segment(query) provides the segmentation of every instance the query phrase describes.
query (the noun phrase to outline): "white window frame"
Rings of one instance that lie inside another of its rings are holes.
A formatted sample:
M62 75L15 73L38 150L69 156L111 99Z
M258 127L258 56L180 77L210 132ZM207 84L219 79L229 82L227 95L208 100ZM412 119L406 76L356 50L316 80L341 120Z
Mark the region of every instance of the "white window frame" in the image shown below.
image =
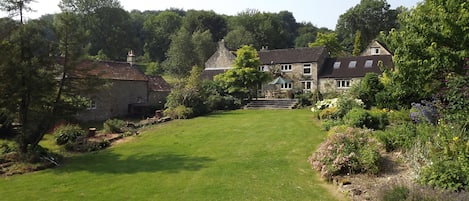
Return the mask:
M380 55L380 48L378 47L375 47L371 48L371 55Z
M352 80L350 79L339 79L337 80L336 81L336 87L339 89L346 89L350 88L352 84Z
M364 66L366 68L371 68L373 65L374 61L372 60L366 60Z
M305 92L312 92L313 86L313 81L301 81L303 90Z
M334 62L334 66L333 64L334 69L340 69L341 63L340 61L338 61Z
M95 100L94 99L90 99L89 102L87 109L89 110L93 110L97 109L97 105Z
M262 72L268 72L269 70L269 66L267 65L263 65L259 67L259 71Z
M283 72L287 72L292 71L292 64L281 64L280 67L281 67L281 71Z
M291 90L293 87L293 83L289 82L291 83L285 83L280 85L280 89L283 90Z
M308 64L303 64L303 75L312 75L312 66L309 62ZM306 68L307 69L309 69L309 73L305 73Z
M349 68L355 68L357 64L357 61L350 61L348 67Z

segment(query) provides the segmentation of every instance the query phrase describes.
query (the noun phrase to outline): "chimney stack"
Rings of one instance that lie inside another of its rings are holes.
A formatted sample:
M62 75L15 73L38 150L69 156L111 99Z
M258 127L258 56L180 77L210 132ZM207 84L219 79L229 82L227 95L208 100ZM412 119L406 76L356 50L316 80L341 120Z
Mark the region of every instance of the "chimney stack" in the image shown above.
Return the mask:
M131 50L128 52L127 59L127 63L129 63L132 67L134 63L135 64L136 61L135 56L133 52L133 50Z

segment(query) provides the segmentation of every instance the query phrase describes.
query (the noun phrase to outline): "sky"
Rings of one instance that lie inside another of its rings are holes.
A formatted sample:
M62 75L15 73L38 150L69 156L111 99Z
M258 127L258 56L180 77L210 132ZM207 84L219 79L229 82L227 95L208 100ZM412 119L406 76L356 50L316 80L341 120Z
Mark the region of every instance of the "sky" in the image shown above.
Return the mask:
M219 14L234 15L247 9L255 9L264 12L271 12L276 13L285 10L292 12L297 22L310 22L314 25L320 27L326 27L333 30L340 15L344 13L350 8L358 4L361 0L282 0L234 0L230 1L216 0L159 0L155 1L145 0L120 0L121 5L125 10L130 11L135 9L140 11L149 10L164 10L170 8L178 8L186 10L192 9L199 10L212 10ZM46 14L60 13L60 8L57 6L60 0L37 0L30 5L35 12L27 13L26 15L27 19L34 19ZM400 6L404 6L408 8L415 7L418 3L424 0L387 0L393 9ZM8 15L4 12L0 12L0 18Z

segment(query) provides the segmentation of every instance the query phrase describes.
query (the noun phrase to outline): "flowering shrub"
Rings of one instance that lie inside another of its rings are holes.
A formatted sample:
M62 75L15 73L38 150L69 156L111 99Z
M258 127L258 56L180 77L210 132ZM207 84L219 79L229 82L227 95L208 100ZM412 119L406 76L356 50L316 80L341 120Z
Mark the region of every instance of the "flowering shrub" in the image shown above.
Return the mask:
M317 102L311 109L312 113L313 112L320 110L323 110L330 107L337 107L337 104L338 98L333 98L335 99L327 99Z
M312 154L309 158L309 161L313 169L320 171L322 177L329 179L335 175L358 173L368 173L375 174L379 172L379 163L381 157L379 153L380 147L376 140L370 137L371 130L366 130L354 128L348 128L346 131L330 135L320 146L317 151Z
M422 99L421 103L412 103L412 108L410 114L411 119L416 123L422 123L424 122L432 124L436 124L438 120L439 116L439 115L435 102L430 102L423 100Z

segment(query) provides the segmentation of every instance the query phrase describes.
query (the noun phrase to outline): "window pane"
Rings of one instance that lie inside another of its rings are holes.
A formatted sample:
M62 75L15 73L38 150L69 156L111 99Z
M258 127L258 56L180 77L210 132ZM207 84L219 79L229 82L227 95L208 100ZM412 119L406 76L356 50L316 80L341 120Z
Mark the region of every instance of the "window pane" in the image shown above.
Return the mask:
M356 66L357 61L350 61L349 66L347 67L351 68L355 68Z
M373 63L373 60L366 60L365 65L365 66L363 67L368 68L372 67Z
M334 65L334 69L339 69L341 64L341 62L335 62Z

